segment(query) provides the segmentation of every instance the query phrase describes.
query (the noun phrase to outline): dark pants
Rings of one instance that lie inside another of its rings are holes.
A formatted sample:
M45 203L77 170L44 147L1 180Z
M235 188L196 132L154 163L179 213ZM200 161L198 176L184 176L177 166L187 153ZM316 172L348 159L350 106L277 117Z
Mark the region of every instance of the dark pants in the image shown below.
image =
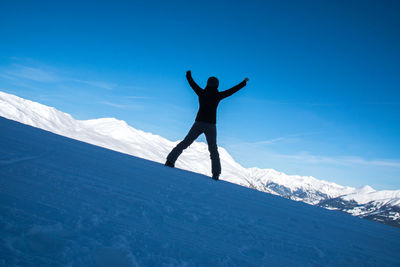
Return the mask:
M221 172L221 168L219 155L217 147L216 138L216 125L211 123L199 122L196 121L191 128L189 132L185 138L171 151L167 158L167 160L174 164L177 159L183 151L185 149L188 147L203 133L205 134L208 145L208 149L210 153L210 156L212 164L212 172L213 176L219 176Z

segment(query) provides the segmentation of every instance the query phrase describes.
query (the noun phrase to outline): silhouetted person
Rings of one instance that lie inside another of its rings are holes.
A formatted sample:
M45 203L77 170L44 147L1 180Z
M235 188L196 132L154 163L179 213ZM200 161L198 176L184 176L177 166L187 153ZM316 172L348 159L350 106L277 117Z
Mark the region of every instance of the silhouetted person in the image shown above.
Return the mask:
M182 152L188 147L203 133L205 134L212 164L212 178L218 180L221 172L221 168L219 156L216 139L216 119L217 107L220 101L238 91L246 85L248 78L245 78L242 82L228 90L220 92L217 90L219 85L218 79L214 77L210 77L207 82L207 85L204 90L195 83L191 75L191 71L190 70L185 74L189 84L198 96L199 102L199 110L195 122L186 136L168 155L165 165L174 168L175 162Z

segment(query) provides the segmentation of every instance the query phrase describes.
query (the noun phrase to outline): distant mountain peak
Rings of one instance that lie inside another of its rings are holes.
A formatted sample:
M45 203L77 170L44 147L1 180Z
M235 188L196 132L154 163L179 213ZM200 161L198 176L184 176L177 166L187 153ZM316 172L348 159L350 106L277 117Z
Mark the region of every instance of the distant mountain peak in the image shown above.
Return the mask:
M360 193L363 194L365 194L375 192L377 191L371 187L372 186L366 185L364 186L363 186L356 190Z

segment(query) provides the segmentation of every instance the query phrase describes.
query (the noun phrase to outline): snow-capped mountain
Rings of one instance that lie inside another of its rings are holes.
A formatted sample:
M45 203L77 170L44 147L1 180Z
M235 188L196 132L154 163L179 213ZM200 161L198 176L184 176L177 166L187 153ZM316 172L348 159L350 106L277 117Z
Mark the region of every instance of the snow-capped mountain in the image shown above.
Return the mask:
M219 147L222 169L221 179L255 189L314 205L318 205L326 208L344 211L354 215L387 223L396 226L400 226L400 190L388 190L376 191L369 186L365 186L359 189L321 180L308 176L288 175L272 169L245 168L236 162L224 148ZM112 118L105 118L82 121L76 120L70 115L53 108L6 93L0 91L0 116L49 131L58 134L89 143L157 162L164 163L166 156L177 143L168 140L160 136L138 130L130 126L126 122ZM210 162L207 144L195 141L181 156L176 163L176 167L207 175L210 175Z
M385 190L377 191L369 186L365 186L361 188L349 194L348 194L334 198L330 198L320 201L319 206L330 209L334 209L343 211L359 217L370 219L395 226L400 227L400 190Z

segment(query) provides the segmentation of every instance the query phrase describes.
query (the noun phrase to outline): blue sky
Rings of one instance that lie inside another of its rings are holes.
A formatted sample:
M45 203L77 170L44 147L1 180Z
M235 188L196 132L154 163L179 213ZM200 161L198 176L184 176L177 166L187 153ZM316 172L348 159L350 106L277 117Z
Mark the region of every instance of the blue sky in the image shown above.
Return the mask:
M127 121L133 127L161 135L171 140L182 139L193 122L197 111L197 98L186 82L185 73L190 68L195 80L203 87L210 75L220 79L220 90L229 88L249 76L248 86L220 104L217 121L219 145L225 147L239 163L247 167L273 168L289 174L310 175L344 185L357 186L368 184L377 189L400 189L400 140L399 136L400 114L400 51L399 16L400 2L394 1L107 1L1 1L0 6L0 90L55 107L80 119L113 117Z

